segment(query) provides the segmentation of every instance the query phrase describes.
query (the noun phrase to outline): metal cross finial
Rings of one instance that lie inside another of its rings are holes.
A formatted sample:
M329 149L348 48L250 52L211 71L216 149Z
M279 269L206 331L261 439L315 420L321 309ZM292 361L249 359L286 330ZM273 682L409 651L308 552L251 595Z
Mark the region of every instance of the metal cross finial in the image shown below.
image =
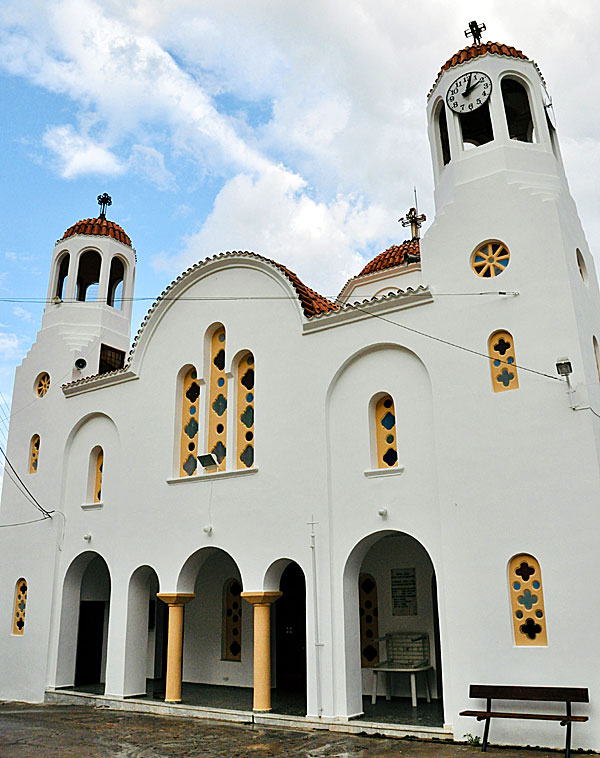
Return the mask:
M410 226L412 238L414 240L418 240L420 236L420 228L422 224L426 219L425 213L418 215L417 207L412 207L405 216L397 220L405 227Z
M486 27L484 23L479 24L476 20L469 22L469 28L464 31L465 37L473 36L474 44L478 45L481 44L481 32L486 30Z
M100 218L105 219L106 217L106 208L112 205L112 199L106 192L101 195L98 195L97 200L101 210L100 214Z

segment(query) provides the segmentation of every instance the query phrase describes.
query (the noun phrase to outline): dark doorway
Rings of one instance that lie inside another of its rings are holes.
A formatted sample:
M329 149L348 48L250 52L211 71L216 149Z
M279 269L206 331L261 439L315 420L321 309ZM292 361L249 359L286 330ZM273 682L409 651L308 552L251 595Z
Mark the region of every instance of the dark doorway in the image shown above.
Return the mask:
M77 646L75 676L75 686L100 683L101 677L102 658L104 634L104 627L105 601L81 601L80 608Z
M306 689L306 594L304 574L298 565L294 563L290 563L283 572L280 582L280 590L282 594L276 604L276 685L278 689L296 690L304 693Z

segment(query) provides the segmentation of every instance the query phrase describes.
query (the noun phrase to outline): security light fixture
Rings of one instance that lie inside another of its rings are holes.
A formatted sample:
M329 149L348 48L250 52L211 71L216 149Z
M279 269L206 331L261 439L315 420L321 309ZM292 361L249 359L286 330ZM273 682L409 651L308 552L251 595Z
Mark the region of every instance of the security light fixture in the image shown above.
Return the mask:
M206 469L207 468L215 467L218 465L216 460L212 454L203 454L198 456L198 459L202 467Z
M556 369L558 374L563 377L567 378L573 373L571 361L567 358L559 358L556 363Z
M77 370L81 371L86 368L87 364L87 361L83 358L77 358L74 365Z

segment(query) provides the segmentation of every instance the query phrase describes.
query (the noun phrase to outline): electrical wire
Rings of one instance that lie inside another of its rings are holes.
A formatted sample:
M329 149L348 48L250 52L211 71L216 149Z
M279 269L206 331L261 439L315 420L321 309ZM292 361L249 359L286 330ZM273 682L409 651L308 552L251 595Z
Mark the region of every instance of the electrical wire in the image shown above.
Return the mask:
M8 524L0 524L0 528L14 527L18 526L31 524L49 520L45 517L37 519L28 521L27 521Z
M3 448L0 445L0 452L5 460L5 464L9 464L8 465L37 509L47 518L51 518L50 512L43 508L43 507L31 492L27 486L23 481L14 467L11 463L6 454ZM6 465L5 470L6 472Z

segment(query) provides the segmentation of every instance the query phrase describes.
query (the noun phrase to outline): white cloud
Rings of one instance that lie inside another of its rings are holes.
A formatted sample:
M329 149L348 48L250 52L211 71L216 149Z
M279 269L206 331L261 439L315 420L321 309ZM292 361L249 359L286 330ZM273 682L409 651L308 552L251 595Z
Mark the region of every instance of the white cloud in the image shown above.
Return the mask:
M18 318L24 321L30 321L32 318L32 314L28 311L19 306L15 306L12 311L13 315Z
M15 333L0 332L0 360L12 360L20 356L21 352L20 348L19 339Z
M86 174L117 175L124 173L125 167L110 150L85 135L77 133L72 125L49 127L44 134L43 143L53 154L58 164L60 175L67 180Z
M140 145L134 145L129 161L129 167L138 174L146 178L162 190L172 190L176 188L175 176L165 166L164 155L153 147Z

